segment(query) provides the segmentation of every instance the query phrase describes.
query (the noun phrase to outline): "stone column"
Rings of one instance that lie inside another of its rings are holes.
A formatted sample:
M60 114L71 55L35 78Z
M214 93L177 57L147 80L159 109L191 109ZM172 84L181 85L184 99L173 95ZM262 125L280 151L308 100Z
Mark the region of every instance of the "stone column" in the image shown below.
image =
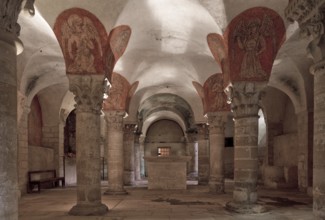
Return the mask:
M124 184L127 185L131 186L135 184L134 182L135 180L135 151L134 147L135 135L134 133L136 124L126 124L124 127L124 140L123 138L124 145L123 143L124 151Z
M210 169L209 186L210 192L215 193L224 193L224 159L225 137L225 124L227 120L227 112L210 112L206 115L208 116L209 130L209 141L210 147L209 145L210 155Z
M135 135L134 147L135 155L134 153L135 158L134 156L135 172L135 179L136 181L141 180L140 166L141 162L140 153L140 142L139 144L140 133L136 132Z
M314 141L313 156L314 154L313 163L313 211L316 219L325 219L325 162L325 99L325 59L322 63L318 63L313 67L314 77L314 137Z
M145 151L144 147L145 141L145 137L144 135L140 135L139 139L140 149L140 171L141 177L145 177L145 162L144 158L145 152L143 151Z
M198 184L201 185L207 185L209 180L209 166L210 168L209 159L209 153L207 137L207 133L208 129L206 124L198 124L197 127L197 132L198 152Z
M108 189L104 194L111 195L122 195L128 193L124 190L123 181L124 164L123 151L123 118L126 112L123 111L105 111L105 115L107 122L107 150L108 156L107 154L108 176Z
M99 144L100 140L100 114L103 100L104 86L104 75L69 75L70 89L75 95L76 107L76 157L77 179L77 203L69 212L70 215L104 215L108 210L107 206L101 203L101 184L100 161L100 148Z
M268 121L267 124L267 136L268 144L266 156L267 165L272 166L274 166L274 137L275 137L283 132L282 123L277 123L270 121Z
M19 192L18 188L17 151L17 83L17 56L23 49L21 41L18 38L20 27L17 21L21 6L22 0L0 1L0 63L1 61L0 70L0 219L13 220L18 219L18 200Z
M303 111L298 113L297 114L297 121L298 121L297 125L298 131L297 130L298 146L298 186L300 191L303 192L307 192L308 185L309 163L309 154L311 153L309 150L310 139L309 136L309 116L308 111ZM312 147L312 143L311 141L311 145Z
M19 188L21 195L26 194L27 190L28 176L27 174L29 170L28 161L29 160L28 153L28 115L30 111L30 109L28 106L24 106L22 112L18 125L18 178Z
M189 154L188 155L192 157L188 163L187 170L188 168L188 173L191 174L192 177L197 177L198 173L197 174L197 170L195 170L195 167L197 167L195 163L195 144L197 143L196 141L196 137L195 133L191 132L187 132L187 134L186 141L187 139L186 145L187 145L186 147L188 151Z
M229 100L231 101L231 108L234 114L235 138L234 167L234 184L233 201L228 203L226 207L230 210L241 213L257 213L265 211L264 207L261 206L256 203L258 198L257 190L258 168L258 112L260 108L260 102L261 90L265 87L265 83L261 83L239 82L241 83L236 83L231 87L227 87Z
M314 59L314 65L310 68L311 72L314 76L314 125L313 160L313 212L316 219L325 219L325 158L325 98L325 51L324 30L325 26L324 15L325 0L316 1L294 0L290 0L284 14L290 22L297 21L300 27L302 35L310 38L311 40L308 46L307 50Z

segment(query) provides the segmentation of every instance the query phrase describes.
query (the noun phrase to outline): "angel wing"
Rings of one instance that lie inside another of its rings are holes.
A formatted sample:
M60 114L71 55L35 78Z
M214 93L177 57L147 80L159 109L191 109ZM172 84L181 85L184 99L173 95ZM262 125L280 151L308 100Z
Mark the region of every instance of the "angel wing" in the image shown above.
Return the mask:
M260 28L260 34L261 34L266 37L268 37L274 35L274 24L272 20L268 15L264 15Z
M270 37L272 38L273 50L275 51L277 50L276 46L276 42L275 31L274 24L272 20L268 15L264 15L259 31L262 36L266 37Z
M233 45L237 44L242 50L243 44L242 46L242 41L247 37L248 33L248 24L246 22L242 21L240 21L235 28L235 29L232 35L231 39L232 45ZM234 47L232 47L232 59L236 58L235 57L235 54Z
M95 40L97 42L99 51L101 56L103 55L102 46L100 39L98 30L97 29L94 25L92 21L87 17L85 17L83 18L84 22L83 30L88 38L88 39Z
M63 24L61 28L61 37L62 47L64 54L69 55L70 58L73 58L72 52L70 48L70 45L68 41L70 40L72 35L73 35L72 30L72 29L68 23L68 22L63 23Z
M109 42L112 50L114 54L116 60L117 60L122 56L125 51L131 36L131 31L130 27L125 25L122 25L117 27L112 30L111 31L109 35Z

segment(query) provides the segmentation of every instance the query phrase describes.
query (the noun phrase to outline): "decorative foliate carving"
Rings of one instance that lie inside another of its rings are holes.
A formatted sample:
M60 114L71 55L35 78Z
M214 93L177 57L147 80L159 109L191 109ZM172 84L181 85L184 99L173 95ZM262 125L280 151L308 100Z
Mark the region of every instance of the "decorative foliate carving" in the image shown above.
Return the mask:
M285 12L286 19L292 22L296 21L299 23L301 35L304 37L309 37L312 39L308 46L307 50L312 56L316 64L311 68L311 72L313 73L319 69L324 69L324 62L322 61L325 57L324 50L325 52L324 33L324 23L324 10L325 0L290 0Z
M258 112L261 107L260 99L264 94L263 90L266 86L266 83L248 82L239 82L234 84L227 87L225 91L227 95L228 99L228 103L231 103L231 109L234 115L234 118L258 116Z
M20 26L17 22L19 14L21 10L21 7L23 0L1 0L0 3L0 29L5 32L19 36L20 32ZM35 10L33 5L35 0L27 0L24 8L32 15L36 14L35 13Z
M107 122L108 129L112 129L117 130L123 132L123 117L125 116L125 112L123 111L105 111L105 115Z
M103 95L106 90L106 84L104 81L104 76L98 75L87 75L83 76L79 75L68 75L70 83L70 91L75 95L76 107L77 112L91 112L96 114L100 114L102 107Z
M285 15L287 19L291 22L297 21L300 26L302 36L311 36L315 39L324 34L324 11L320 7L325 4L325 0L291 0L285 10Z
M226 121L227 121L227 113L225 112L211 112L207 113L207 114L209 126L209 134L224 134Z
M285 17L291 22L292 22L296 21L300 23L304 23L310 19L315 13L319 13L315 10L318 6L322 5L325 1L323 0L290 0L285 10Z

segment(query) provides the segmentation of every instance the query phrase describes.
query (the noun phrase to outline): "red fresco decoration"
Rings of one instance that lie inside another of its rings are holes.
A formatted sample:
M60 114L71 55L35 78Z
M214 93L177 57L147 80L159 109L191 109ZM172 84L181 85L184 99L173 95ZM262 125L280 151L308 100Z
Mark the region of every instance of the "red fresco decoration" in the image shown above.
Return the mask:
M207 79L203 86L204 90L204 95L207 108L207 112L215 112L226 111L230 111L230 106L227 102L227 97L224 91L224 83L223 74L219 73L211 76Z
M230 67L231 81L268 81L272 68L274 60L278 51L285 39L285 27L282 18L274 11L270 9L262 7L257 7L246 10L231 21L225 33L225 38L227 41Z
M129 108L131 99L135 93L136 89L137 90L139 83L139 81L134 82L131 86L130 90L129 90L127 99L126 104L126 111L129 112Z
M107 34L105 28L99 20L92 14L86 10L79 8L72 8L61 13L56 20L54 27L54 31L62 49L66 64L67 74L74 74L83 75L104 74L103 54L107 45Z
M202 101L204 113L205 115L208 111L207 104L206 105L205 94L203 86L199 83L194 81L192 83L196 90Z
M134 83L131 86L129 83L124 77L117 73L113 72L112 76L112 80L111 87L109 90L108 97L103 103L103 109L106 110L128 110L128 105L131 98L136 90L139 83L138 81Z
M108 38L109 40L109 44L105 52L105 58L104 63L105 61L106 74L109 81L111 80L113 70L114 66L118 60L124 53L128 44L131 34L131 30L129 26L125 25L121 25L111 30Z
M202 100L205 115L208 112L230 111L230 107L227 103L227 97L224 91L223 74L219 73L218 74L214 74L207 79L203 86L197 82L193 81L192 84L193 84Z
M224 87L228 86L230 81L229 63L228 54L228 49L223 37L219 34L214 33L210 33L207 37L207 40L209 48L215 59L219 64L221 66L223 74L223 79Z

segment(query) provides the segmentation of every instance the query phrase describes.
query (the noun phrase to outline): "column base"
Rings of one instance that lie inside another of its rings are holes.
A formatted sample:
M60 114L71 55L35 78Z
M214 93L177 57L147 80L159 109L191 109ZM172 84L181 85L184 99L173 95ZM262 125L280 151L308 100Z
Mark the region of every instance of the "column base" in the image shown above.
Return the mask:
M219 182L215 182L209 181L209 191L212 193L219 194L223 194L225 193L224 188L224 184Z
M123 179L124 181L124 185L128 186L132 186L135 185L135 178L134 171L124 171L124 175Z
M109 189L105 191L104 194L105 195L127 195L128 193L127 191L123 189L121 190L113 190Z
M106 214L108 211L108 207L104 204L78 204L74 206L73 206L69 212L68 214L70 215L77 216L98 216Z
M263 206L259 204L250 204L236 203L232 201L226 204L226 209L229 211L244 214L255 214L267 212L267 209Z

